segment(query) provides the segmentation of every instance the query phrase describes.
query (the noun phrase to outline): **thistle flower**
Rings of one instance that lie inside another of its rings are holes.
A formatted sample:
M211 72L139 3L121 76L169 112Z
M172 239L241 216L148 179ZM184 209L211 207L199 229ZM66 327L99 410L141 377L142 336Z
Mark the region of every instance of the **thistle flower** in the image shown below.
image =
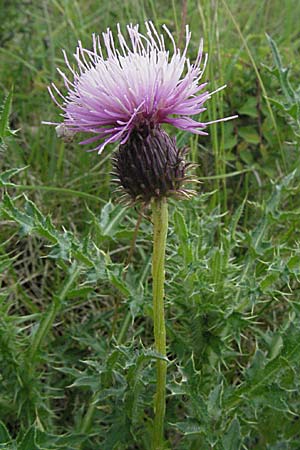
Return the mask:
M62 110L63 126L67 136L83 131L95 135L79 143L84 144L99 143L94 149L101 153L107 144L119 142L120 148L114 165L120 182L128 194L135 199L139 197L154 196L168 195L179 188L180 183L185 179L184 159L175 148L175 143L161 128L162 123L170 124L179 129L202 135L208 134L204 130L208 124L231 119L231 117L210 122L200 122L192 118L205 110L204 104L213 94L225 86L212 93L206 90L207 83L200 83L207 57L201 69L203 44L201 40L195 62L192 65L186 55L191 38L191 34L187 25L185 48L181 53L168 29L164 24L163 29L173 45L173 54L166 50L164 36L158 32L151 22L146 22L146 35L141 34L138 25L127 25L129 39L127 43L118 24L118 46L115 45L113 34L109 29L102 36L106 52L104 56L99 36L93 35L93 50L84 49L80 41L74 55L79 71L74 71L64 51L65 62L72 75L71 80L58 68L68 93L64 96L53 82L49 90L51 97ZM160 161L160 168L147 168L147 162L157 164L157 157ZM165 180L155 180L155 175L166 172ZM140 187L132 185L140 178ZM59 123L49 123L59 126L60 135L62 128ZM158 158L158 145L162 149ZM56 96L63 100L61 105ZM129 170L130 158L132 171ZM134 171L132 165L137 165Z

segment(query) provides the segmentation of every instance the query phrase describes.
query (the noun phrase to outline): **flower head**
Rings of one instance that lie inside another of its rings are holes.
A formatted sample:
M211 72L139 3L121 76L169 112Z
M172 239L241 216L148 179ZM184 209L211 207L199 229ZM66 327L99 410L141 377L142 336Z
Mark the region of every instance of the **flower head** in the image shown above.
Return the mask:
M103 35L102 46L99 36L93 35L93 50L83 49L80 41L74 56L79 69L73 70L64 51L65 62L72 75L71 80L58 68L68 93L64 96L53 83L49 89L52 98L63 111L63 124L68 136L80 132L87 132L95 135L80 143L85 144L97 142L96 150L100 153L107 144L114 142L126 143L132 132L145 126L152 129L163 123L168 123L180 129L197 134L208 134L203 130L210 122L200 122L192 118L205 110L204 103L213 95L206 90L207 83L200 82L205 67L206 59L201 69L202 52L203 46L201 40L196 61L192 65L186 55L191 36L188 26L186 28L186 42L183 52L178 49L169 30L163 25L163 29L173 45L172 56L166 48L164 36L158 32L151 22L146 22L146 35L141 34L138 25L127 25L128 38L127 42L118 24L118 45L115 44L112 32L108 29ZM63 102L59 103L56 97L62 98Z
M171 196L179 198L189 198L195 192L184 188L184 184L195 180L189 177L188 172L189 168L194 165L185 162L185 155L187 152L187 148L177 149L175 138L171 138L166 132L159 127L147 128L140 130L133 130L129 138L125 144L121 144L113 157L114 175L117 177L115 181L120 185L123 195L120 199L132 203L140 202L149 203L153 197L166 197Z

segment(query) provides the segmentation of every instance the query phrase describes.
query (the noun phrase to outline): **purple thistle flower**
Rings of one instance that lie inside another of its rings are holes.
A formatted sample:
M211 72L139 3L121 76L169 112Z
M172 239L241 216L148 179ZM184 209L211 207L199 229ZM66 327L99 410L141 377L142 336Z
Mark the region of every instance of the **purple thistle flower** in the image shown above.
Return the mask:
M147 35L140 34L138 25L127 25L129 41L125 40L118 24L117 28L119 44L116 49L112 32L108 29L102 36L107 56L103 55L99 36L93 35L93 50L83 49L80 40L74 57L78 66L78 71L73 70L64 51L67 66L73 77L71 81L59 68L58 71L63 78L67 93L65 97L53 83L49 88L50 96L62 110L63 124L45 122L62 127L64 131L60 129L60 133L65 133L69 136L78 132L87 132L96 135L80 142L86 144L101 141L94 150L102 151L107 144L115 142L126 143L134 130L140 130L145 126L151 130L163 123L171 124L177 128L197 134L206 135L205 128L209 124L234 118L235 116L224 118L211 122L200 122L190 117L202 113L205 109L204 104L214 93L224 88L225 85L210 94L206 89L207 83L200 83L206 64L207 54L202 69L201 65L203 44L201 39L196 60L192 65L187 57L187 51L192 36L187 25L186 30L186 44L182 52L178 49L168 28L164 24L163 28L173 44L173 55L165 48L164 36L157 31L151 22L145 22ZM61 105L55 95L64 100Z

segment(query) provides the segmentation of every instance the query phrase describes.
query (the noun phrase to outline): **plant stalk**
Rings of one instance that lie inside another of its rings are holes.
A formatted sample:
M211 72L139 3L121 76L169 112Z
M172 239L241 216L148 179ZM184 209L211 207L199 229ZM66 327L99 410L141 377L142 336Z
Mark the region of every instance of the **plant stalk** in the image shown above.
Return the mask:
M166 198L152 200L152 207L153 231L154 234L153 243L152 275L153 281L153 313L154 327L155 349L162 356L166 357L166 334L164 312L164 303L165 257L166 241L168 225L168 207ZM163 360L157 360L157 382L155 399L154 404L154 421L152 450L162 450L164 447L164 428L165 406L166 375L167 367L167 362Z

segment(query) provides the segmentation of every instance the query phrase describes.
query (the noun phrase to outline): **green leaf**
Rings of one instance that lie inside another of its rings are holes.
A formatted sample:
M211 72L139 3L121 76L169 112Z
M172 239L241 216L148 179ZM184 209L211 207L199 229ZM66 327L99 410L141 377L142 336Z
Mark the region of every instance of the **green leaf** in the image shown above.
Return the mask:
M257 103L257 98L255 97L249 97L243 105L238 109L238 113L241 115L246 115L250 117L255 118L258 116Z
M40 446L41 450L55 450L59 449L68 450L78 449L80 443L84 442L87 438L86 434L82 435L82 434L75 433L62 435L59 436L44 432L36 428L36 443Z
M107 432L106 435L105 441L103 444L103 450L125 450L128 446L128 441L130 438L130 429L129 424L126 419L126 417L123 418L119 417L118 422L113 424Z
M224 146L224 150L229 150L234 148L237 144L237 136L235 133L233 136L233 134L225 138ZM225 156L224 156L226 160L235 160L235 155L229 152L227 152Z
M277 69L281 87L286 99L290 103L294 103L296 100L296 96L294 91L292 87L289 82L288 76L289 72L288 68L283 67L280 54L276 44L274 40L267 34L266 34L272 53L276 69Z
M35 234L51 242L51 248L49 256L53 258L58 258L69 261L72 257L86 266L92 268L96 265L98 272L105 264L104 258L105 254L94 247L92 251L89 247L89 241L80 241L69 231L58 231L53 224L49 216L44 216L35 204L24 195L23 198L25 202L23 211L16 205L14 200L7 194L4 194L2 205L0 205L0 211L4 217L14 220L20 227L20 231L22 235Z
M131 296L130 295L130 291L127 286L125 282L122 280L121 276L117 276L112 272L108 270L108 276L110 281L113 286L117 289L124 295L127 297Z
M27 430L27 431L21 441L18 445L18 450L40 450L40 447L37 445L36 440L36 428L33 426Z
M89 297L87 296L94 291L94 288L90 286L83 286L73 289L69 290L69 291L66 296L66 298L70 299L78 297L83 298Z
M253 156L253 154L249 148L245 148L245 149L240 150L239 154L241 159L247 164L250 165L252 165L254 161Z
M4 186L12 187L16 185L9 180L14 176L27 169L28 166L26 166L22 168L13 168L6 171L0 174L0 187L6 187Z
M208 414L212 417L216 418L220 417L221 413L221 397L223 389L223 384L221 383L218 385L210 392L207 404L207 408Z
M175 229L177 234L180 238L182 240L187 240L188 238L188 232L187 227L183 214L179 211L175 210L174 215L174 219Z
M254 127L250 126L242 126L244 127L239 127L238 132L239 136L244 139L247 143L254 144L256 144L255 145L260 143L260 138L257 131Z
M179 422L170 424L172 425L176 428L184 435L190 435L197 434L201 433L205 431L205 430L202 424L201 426L196 420L188 419L187 418L185 422Z
M255 382L255 380L259 380L263 369L266 364L266 358L263 352L259 349L257 349L252 360L250 367L246 370L245 374L248 379L252 382Z
M287 104L277 99L271 98L268 97L268 100L273 104L281 111L291 116L291 118L295 120L295 121L298 120L299 116L299 104L296 103L292 104Z
M180 211L176 210L175 209L174 216L174 220L175 230L179 240L180 244L180 250L184 257L185 263L188 264L192 261L193 256L192 255L192 250L190 245L189 244L189 237L188 230L185 219L183 215Z
M12 265L12 262L10 258L2 259L1 257L0 262L0 273L1 273Z
M237 135L235 129L232 124L228 122L228 126L225 127L224 132L224 150L227 150L232 149L236 146L237 142ZM226 156L225 154L226 160L231 160L235 158L235 155L231 154L230 152L226 152Z
M127 212L127 208L123 207L119 205L116 206L109 202L102 208L99 224L100 229L103 236L108 236L113 237L119 227L119 224Z
M287 268L288 266L289 270L294 271L294 269L297 269L298 272L300 269L300 255L293 255L289 260L287 264Z
M233 394L232 391L224 401L228 408L238 404L242 401L249 402L249 399L258 397L259 399L263 400L264 390L267 386L271 386L279 372L285 372L287 367L290 367L294 362L298 362L300 357L300 329L294 325L292 323L289 328L281 335L282 343L280 338L277 343L278 347L275 353L278 356L271 355L271 359L267 360L265 354L259 349L256 351L250 367L245 372L245 381Z
M222 443L224 448L224 450L239 450L242 442L240 431L240 425L238 419L235 417L231 422L229 426L222 439Z
M143 315L144 297L144 291L143 286L140 286L140 288L131 293L131 295L129 299L129 303L131 315L133 320L139 315Z
M10 442L12 439L6 427L2 421L0 421L0 443L2 444Z
M279 279L280 273L278 272L273 272L269 274L261 281L260 286L263 291L265 291L271 286Z
M236 210L232 216L229 228L230 233L231 237L231 240L234 244L236 237L236 232L238 224L244 211L246 201L246 197L245 197L242 203Z
M83 376L76 378L76 379L72 384L68 386L69 388L78 387L86 387L90 388L92 392L96 392L101 387L100 383L101 381L99 375L83 375Z

